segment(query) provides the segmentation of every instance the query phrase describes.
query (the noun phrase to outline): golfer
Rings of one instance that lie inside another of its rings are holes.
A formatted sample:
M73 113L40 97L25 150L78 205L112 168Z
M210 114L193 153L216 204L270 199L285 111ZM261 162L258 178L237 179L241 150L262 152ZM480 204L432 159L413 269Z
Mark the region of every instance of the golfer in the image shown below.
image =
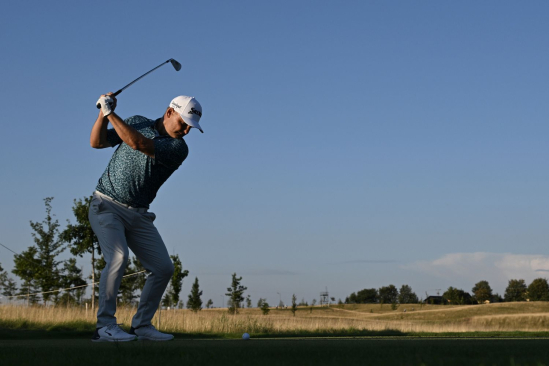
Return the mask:
M156 217L148 208L162 185L182 163L188 155L188 148L183 138L193 127L203 132L199 123L202 113L202 107L194 97L179 96L172 100L162 117L154 120L139 116L134 116L124 120L114 113L117 102L111 92L100 97L97 103L102 106L91 132L90 143L93 148L117 147L94 192L89 211L90 224L98 239L106 264L102 272L99 287L99 301L96 330L92 342L146 340L163 341L173 339L173 335L162 333L155 329L151 322L174 270L173 264L161 237L153 223ZM150 273L142 290L138 308L128 334L119 327L115 315L118 290L127 264L129 253L129 248ZM109 122L115 129L106 129Z

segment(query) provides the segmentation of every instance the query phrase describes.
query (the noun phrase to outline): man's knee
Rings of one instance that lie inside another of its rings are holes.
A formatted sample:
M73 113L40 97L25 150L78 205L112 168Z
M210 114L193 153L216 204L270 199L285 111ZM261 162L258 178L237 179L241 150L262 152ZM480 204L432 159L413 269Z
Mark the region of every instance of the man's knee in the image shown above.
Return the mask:
M107 264L111 269L125 268L126 267L129 256L129 254L128 250L127 250L120 252L116 251L111 255Z
M171 278L174 272L174 267L172 262L170 261L160 269L158 275L162 276L164 278Z

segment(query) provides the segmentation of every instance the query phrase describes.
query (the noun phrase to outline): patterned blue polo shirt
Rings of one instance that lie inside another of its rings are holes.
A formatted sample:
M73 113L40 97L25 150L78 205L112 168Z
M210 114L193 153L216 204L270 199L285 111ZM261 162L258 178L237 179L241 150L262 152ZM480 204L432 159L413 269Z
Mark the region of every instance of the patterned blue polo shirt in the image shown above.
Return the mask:
M133 149L122 141L114 129L109 129L107 133L107 140L113 146L118 146L97 185L96 190L124 204L134 207L142 207L147 208L154 199L160 187L182 163L188 155L188 147L184 140L159 135L154 126L155 121L141 116L128 117L124 122L134 128L147 138L154 139L155 158L152 158L141 152Z

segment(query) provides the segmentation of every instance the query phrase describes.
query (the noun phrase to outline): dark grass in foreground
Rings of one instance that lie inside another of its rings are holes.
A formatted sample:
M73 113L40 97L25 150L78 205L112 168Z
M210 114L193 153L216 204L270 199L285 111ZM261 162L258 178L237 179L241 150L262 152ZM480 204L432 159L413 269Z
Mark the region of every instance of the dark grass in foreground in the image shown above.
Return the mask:
M549 365L549 341L537 339L435 339L384 338L338 339L253 339L249 341L237 340L195 340L185 339L168 342L132 342L115 344L111 343L93 343L86 339L53 339L7 340L0 342L0 362L1 366L52 365L104 366L115 365L221 365L225 366L242 365L282 366L287 365L441 365L523 365Z

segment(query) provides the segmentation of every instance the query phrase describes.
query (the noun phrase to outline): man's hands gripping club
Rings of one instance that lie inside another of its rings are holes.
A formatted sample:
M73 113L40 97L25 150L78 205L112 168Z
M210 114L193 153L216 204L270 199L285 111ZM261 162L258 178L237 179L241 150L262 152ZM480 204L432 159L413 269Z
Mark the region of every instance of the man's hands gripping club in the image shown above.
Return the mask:
M101 95L101 96L95 104L100 105L103 116L106 117L108 116L115 110L117 101L115 96L114 96L112 92L110 92L105 95Z

